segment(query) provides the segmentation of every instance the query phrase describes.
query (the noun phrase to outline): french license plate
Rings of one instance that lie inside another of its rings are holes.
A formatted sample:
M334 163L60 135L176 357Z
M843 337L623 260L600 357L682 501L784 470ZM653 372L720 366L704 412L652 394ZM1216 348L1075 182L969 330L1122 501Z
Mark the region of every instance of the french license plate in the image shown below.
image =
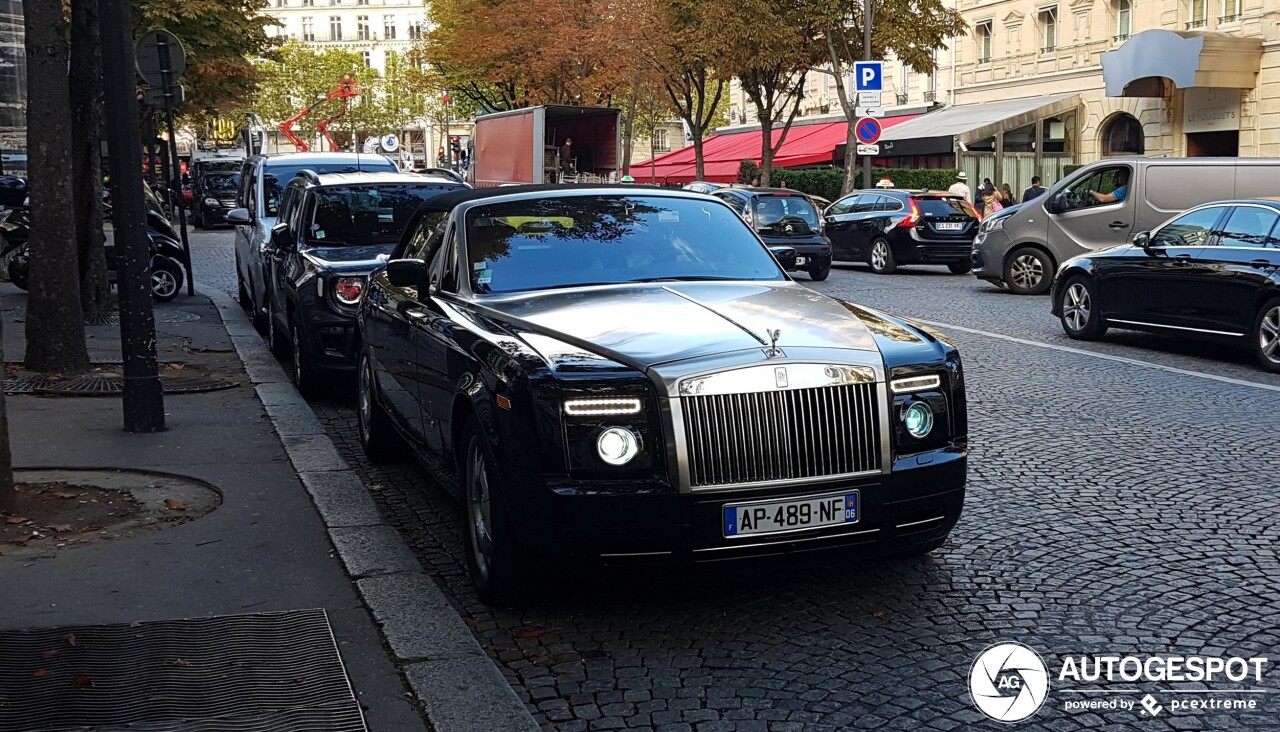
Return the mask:
M858 491L849 493L775 501L755 502L743 504L726 504L723 508L723 533L725 537L778 533L811 528L857 523L860 519Z
M795 261L797 265L803 265L807 263L807 257L798 256Z
M964 225L962 223L952 222L940 222L935 225L937 230L942 231L957 231L962 230Z

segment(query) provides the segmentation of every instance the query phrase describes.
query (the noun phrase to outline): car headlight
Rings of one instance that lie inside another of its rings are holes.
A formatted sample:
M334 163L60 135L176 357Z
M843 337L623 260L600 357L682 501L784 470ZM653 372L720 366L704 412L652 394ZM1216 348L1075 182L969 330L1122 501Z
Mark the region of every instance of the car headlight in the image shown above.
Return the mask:
M566 414L574 416L601 416L638 414L641 410L641 400L637 398L577 398L564 401L563 407Z
M203 204L207 206L216 207L220 205L218 200L214 198L208 197L203 200Z
M596 441L597 452L601 460L611 465L618 466L624 465L631 461L640 451L640 439L632 430L622 427L609 427L602 431Z
M984 233L1003 228L1003 225L1008 216L992 216L983 221L979 228L979 233Z
M928 403L921 401L911 402L902 413L902 420L905 428L910 435L917 439L923 439L931 432L934 422L933 412Z
M335 298L341 303L347 305L358 305L363 294L365 283L363 277L342 277L337 279L334 283L333 289Z

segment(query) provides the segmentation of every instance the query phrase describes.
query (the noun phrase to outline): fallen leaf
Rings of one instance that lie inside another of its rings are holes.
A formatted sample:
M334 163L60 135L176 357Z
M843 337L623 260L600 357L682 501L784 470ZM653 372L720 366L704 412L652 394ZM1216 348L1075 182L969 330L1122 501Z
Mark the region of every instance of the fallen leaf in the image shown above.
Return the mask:
M464 622L470 630L475 631L479 629L480 622L477 618L473 617L467 617Z
M76 637L73 633L68 633L63 636L63 640L70 646L76 646Z
M51 650L43 653L41 658L48 659L55 658L61 655L59 650Z
M187 667L191 664L185 659L177 658L166 663L170 666L181 667Z
M72 492L60 491L56 491L58 492L53 492L53 496L60 499L73 499L78 498L80 494Z
M48 675L48 671L44 669L39 669L33 672L32 676L36 678L42 678Z
M23 517L17 516L13 516L6 519L6 524L12 525L16 525L24 523L28 520Z
M72 683L73 687L82 688L92 688L94 685L90 677L83 675L77 675L72 678Z
M166 364L166 367L171 370L183 370L186 368L186 364L178 362L174 362Z
M51 529L52 531L64 533L74 531L74 526L70 524L59 524L47 528Z
M883 610L878 610L873 613L873 618L881 618L886 617L887 611Z
M367 486L367 490L373 492L380 492L383 490L383 486L379 484L371 484Z
M167 509L175 511L182 511L186 510L186 505L174 499L165 499L164 504Z
M523 627L515 632L515 637L519 639L529 639L538 638L556 632L556 629L552 628L530 627Z
M91 524L82 529L80 533L89 533L100 530L103 528L101 525L95 524Z

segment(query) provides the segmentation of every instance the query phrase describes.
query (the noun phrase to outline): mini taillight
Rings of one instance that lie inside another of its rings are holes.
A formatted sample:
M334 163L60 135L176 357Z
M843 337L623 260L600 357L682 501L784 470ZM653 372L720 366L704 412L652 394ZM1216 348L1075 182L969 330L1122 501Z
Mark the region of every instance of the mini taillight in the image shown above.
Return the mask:
M899 223L899 228L913 228L919 223L920 217L920 212L914 199L909 201L910 209L910 214Z
M364 285L364 279L360 277L344 277L336 280L334 284L334 295L339 302L348 305L355 305L359 303L363 293Z

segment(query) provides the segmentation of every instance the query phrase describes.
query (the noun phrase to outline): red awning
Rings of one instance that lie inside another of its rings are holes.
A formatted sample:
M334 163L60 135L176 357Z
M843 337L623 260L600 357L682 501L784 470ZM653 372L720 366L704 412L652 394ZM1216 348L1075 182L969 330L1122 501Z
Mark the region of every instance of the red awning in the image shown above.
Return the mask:
M828 164L832 162L834 150L837 145L847 141L847 122L840 121L815 125L793 126L773 161L774 167L782 168ZM761 164L761 130L716 135L703 142L705 181L729 183L736 181L740 162L746 158ZM629 172L639 183L687 183L696 180L694 147L689 146L645 162L633 164ZM904 115L880 120L885 128L913 119L920 115ZM776 142L782 131L774 130L772 140Z

